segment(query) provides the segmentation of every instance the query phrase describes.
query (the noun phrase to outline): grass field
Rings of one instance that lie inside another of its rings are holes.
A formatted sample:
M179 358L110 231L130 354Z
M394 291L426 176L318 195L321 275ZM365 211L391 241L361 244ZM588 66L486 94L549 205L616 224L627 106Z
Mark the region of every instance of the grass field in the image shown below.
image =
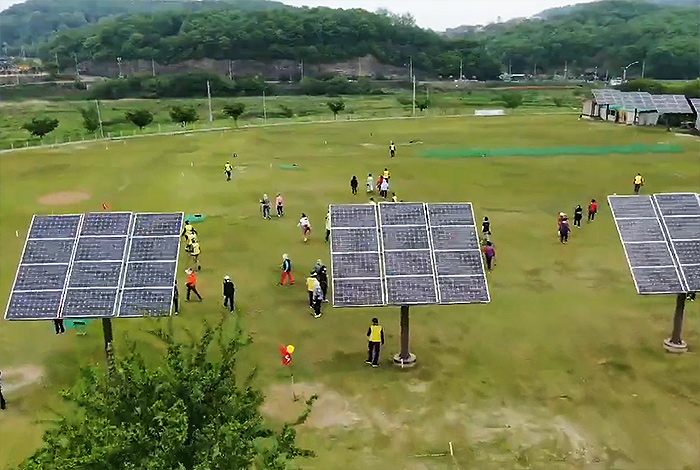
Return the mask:
M11 153L0 156L0 294L5 305L32 213L72 213L96 210L106 201L113 210L202 212L209 219L198 227L203 251L199 286L205 302L185 304L180 316L167 320L114 320L116 348L122 347L126 336L143 341L143 349L156 361L158 356L146 331L170 320L177 329L198 330L204 321L216 322L224 312L220 300L222 275L229 274L236 284L240 321L253 340L240 365L259 368L258 384L267 394L266 412L274 422L294 417L296 412L277 348L280 343L295 345L295 377L304 391L321 394L309 421L299 432L300 442L319 454L301 465L310 470L383 468L394 469L697 469L700 458L700 379L696 349L700 343L698 304L688 304L684 336L693 351L680 357L665 354L661 343L671 332L674 298L637 296L604 196L631 192L631 178L639 171L646 177L645 192L697 191L700 172L698 140L655 129L642 129L576 120L575 116L513 116L493 119L453 118L323 124L151 138ZM290 289L276 286L282 253L289 253L301 279L319 257L328 262L328 248L323 241L323 219L329 203L365 202L366 195L351 196L348 182L354 173L362 183L368 173L378 173L387 165L392 173L393 190L405 201L472 201L478 218L490 217L499 264L490 276L491 304L412 308L412 348L420 362L414 370L399 371L388 365L374 371L364 366L368 320L377 315L388 332L384 361L399 348L399 309L333 309L326 305L321 320L310 317L303 282ZM16 464L38 447L50 409L63 409L57 391L74 383L80 365L103 362L101 328L95 322L84 336L54 336L51 323L0 322L0 359L3 372L22 368L43 374L42 382L6 393L10 408L0 415L0 468ZM622 145L661 142L683 145L685 154L587 157L509 157L436 160L420 157L423 151L439 148L560 147L566 145ZM602 201L599 219L574 232L569 245L559 245L555 232L556 214L592 199ZM260 217L258 199L279 192L287 198L287 217L266 221ZM71 205L42 205L37 198L59 192L82 192L90 199ZM310 243L303 244L296 222L301 211L308 213L314 229ZM240 155L232 182L224 181L223 164L234 150ZM386 148L391 139L398 144L398 157L389 161ZM283 170L278 165L294 163L298 170ZM455 462L446 454L452 442Z

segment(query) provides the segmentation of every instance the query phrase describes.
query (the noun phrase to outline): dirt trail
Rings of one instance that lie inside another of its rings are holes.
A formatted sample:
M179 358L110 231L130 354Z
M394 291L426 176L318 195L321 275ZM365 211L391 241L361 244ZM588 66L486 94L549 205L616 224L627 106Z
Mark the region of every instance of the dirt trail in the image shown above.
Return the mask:
M13 368L3 369L1 378L3 387L3 393L9 395L20 389L40 382L44 376L44 372L42 368L38 366L30 364L25 365Z

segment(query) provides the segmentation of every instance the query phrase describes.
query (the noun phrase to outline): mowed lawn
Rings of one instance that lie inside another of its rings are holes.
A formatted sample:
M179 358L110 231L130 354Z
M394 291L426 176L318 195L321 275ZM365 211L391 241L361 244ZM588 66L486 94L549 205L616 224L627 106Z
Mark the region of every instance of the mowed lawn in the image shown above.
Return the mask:
M114 210L203 212L209 219L198 227L202 248L199 288L205 302L186 304L173 320L114 320L115 344L119 352L127 336L142 343L142 349L156 362L160 354L146 332L171 321L177 330L199 331L203 322L216 323L223 313L220 281L228 273L237 285L238 318L253 341L238 364L244 371L258 367L258 384L267 394L266 414L275 422L293 418L300 407L291 400L288 371L280 363L278 344L295 344L294 371L302 392L321 395L308 423L299 429L299 442L317 451L317 458L301 462L303 469L365 469L371 466L394 469L428 469L577 468L694 469L700 460L700 378L697 354L700 338L698 303L688 304L684 335L692 350L682 357L665 354L661 342L671 333L674 298L637 296L605 195L631 193L633 176L640 171L646 178L645 192L697 191L700 172L698 140L655 129L640 129L577 120L575 116L517 116L490 119L456 118L301 125L170 137L156 137L0 155L0 296L5 306L32 213L96 212L104 201ZM319 257L329 263L329 248L323 241L324 217L329 203L366 202L363 180L389 166L397 198L407 201L472 201L478 218L490 217L499 263L489 278L491 304L411 308L411 345L420 362L415 369L400 371L385 363L399 347L399 308L334 309L324 304L324 317L315 320L309 313L303 279ZM0 367L3 371L29 366L44 369L43 382L8 393L8 409L0 414L0 468L17 464L38 446L50 411L63 409L58 391L74 383L81 365L104 364L100 323L92 323L86 336L55 336L50 323L1 321L0 326ZM568 145L620 145L664 142L684 146L685 154L612 155L596 157L506 157L436 160L420 157L424 150L448 147L558 147ZM574 232L568 246L557 243L555 216L593 198L602 203L598 219ZM382 368L374 370L364 366L367 327L372 316L378 316L388 332ZM279 191L285 196L287 216L263 221L258 202L264 192L272 198ZM74 205L45 206L36 199L57 192L87 192L91 199ZM290 254L299 281L294 288L277 287L282 253ZM304 245L297 223L301 212L308 213L314 230L310 242ZM226 183L222 166L234 151L239 154L233 180ZM360 180L361 194L353 198L348 187L353 174ZM388 160L389 141L397 142L398 158ZM293 171L279 167L297 163Z

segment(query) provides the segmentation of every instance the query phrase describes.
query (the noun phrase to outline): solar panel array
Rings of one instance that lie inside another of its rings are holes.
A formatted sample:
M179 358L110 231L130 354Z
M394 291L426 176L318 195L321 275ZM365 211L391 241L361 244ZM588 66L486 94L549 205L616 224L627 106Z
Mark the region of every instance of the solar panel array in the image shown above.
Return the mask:
M490 299L471 203L434 204L414 203L381 203L377 205L334 205L330 206L331 234L331 269L333 285L333 304L337 307L472 303L488 303Z
M592 90L595 100L598 105L623 105L622 92L614 89L602 89L598 90Z
M169 315L171 307L183 217L183 213L134 214L130 212L104 212L81 215L37 215L33 217L5 315L8 320L37 320L63 318L101 318Z
M696 121L695 128L699 130L700 130L700 99L698 98L693 98L689 99L691 105L696 115Z
M647 92L627 92L622 94L622 98L624 109L635 110L633 109L642 110L655 110L656 106L654 102L651 94Z
M683 95L677 95L666 94L662 95L652 95L652 100L656 108L660 114L690 114L693 112L685 96Z
M700 291L700 197L694 193L672 193L649 196L608 196L608 198L638 294L668 294Z

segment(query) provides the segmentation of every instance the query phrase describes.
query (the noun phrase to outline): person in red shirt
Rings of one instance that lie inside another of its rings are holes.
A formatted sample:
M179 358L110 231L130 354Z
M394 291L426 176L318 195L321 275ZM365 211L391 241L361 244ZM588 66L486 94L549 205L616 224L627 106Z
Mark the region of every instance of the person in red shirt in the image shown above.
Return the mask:
M187 289L186 300L190 302L190 295L192 292L198 297L199 301L202 301L202 297L198 292L196 288L196 272L191 269L187 269L186 272L188 275L188 277L186 285Z
M483 252L486 259L487 269L490 273L492 271L492 267L495 266L495 256L496 258L495 248L491 241L487 241L485 246L482 249Z
M588 216L587 221L590 222L594 220L596 214L598 209L598 205L595 199L592 199L588 206Z

